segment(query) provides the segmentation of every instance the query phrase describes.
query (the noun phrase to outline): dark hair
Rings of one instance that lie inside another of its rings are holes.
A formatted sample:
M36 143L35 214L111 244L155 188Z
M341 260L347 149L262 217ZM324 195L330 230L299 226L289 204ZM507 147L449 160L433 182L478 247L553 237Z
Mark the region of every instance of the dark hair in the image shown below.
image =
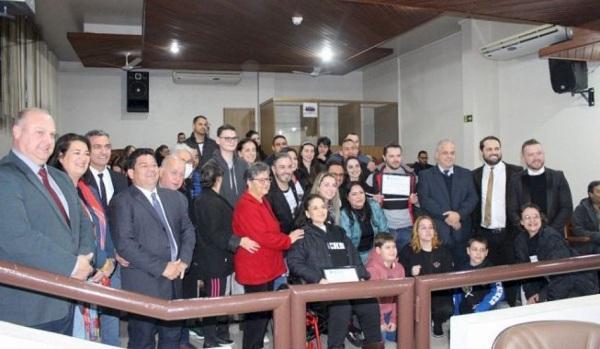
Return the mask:
M497 141L501 146L501 141L495 136L489 135L491 136L487 136L482 139L481 140L479 143L479 147L481 151L482 151L484 147L484 143L489 140L492 140Z
M342 162L339 161L335 159L329 159L326 163L326 171L329 171L330 167L335 166L341 166L344 170L345 173L345 168Z
M287 158L291 160L291 158L288 153L287 151L281 150L283 151L273 154L273 158L272 165L275 166L275 165L279 160L283 158ZM284 148L287 149L289 148Z
M67 133L58 138L55 144L55 147L53 152L49 159L48 164L62 171L66 172L59 160L60 156L66 153L70 147L72 142L77 141L83 142L87 147L89 152L91 147L89 141L86 137L73 133Z
M321 137L319 137L317 141L317 148L315 152L315 157L317 157L318 153L318 146L322 144L328 147L328 150L326 154L325 155L326 158L330 158L329 157L332 153L330 147L331 149L331 139L325 136Z
M214 159L210 159L201 167L200 172L200 183L203 188L212 188L216 181L218 177L223 177L224 173L223 169L219 165Z
M304 164L302 157L302 153L305 147L309 146L313 147L313 149L314 155L310 165L310 172L312 177L314 171L315 172L316 172L315 167L317 160L317 147L313 144L309 142L304 142L300 147L298 153L298 168L301 169L308 170ZM314 175L313 178L314 180Z
M259 132L258 132L254 130L249 130L245 135L246 138L250 138L255 135L259 135Z
M421 150L418 152L418 156L420 156L422 154L428 154L427 151L423 150Z
M130 149L135 148L133 145L127 145L123 150L122 154L125 156L129 156L126 154L128 153Z
M306 198L303 205L304 211L307 211L309 207L311 202L316 199L320 199L325 203L327 200L324 199L321 195L317 194L309 194Z
M154 152L152 149L148 148L138 148L127 158L126 163L126 167L128 170L131 169L133 170L136 164L138 158L145 155L149 155L153 157L154 159Z
M290 146L284 148L280 151L286 153L293 152L296 156L298 159L298 155L299 155L296 149L292 147L288 147Z
M220 137L223 131L230 130L235 132L236 131L235 127L229 124L223 124L225 125L221 125L217 130L217 137Z
M547 219L546 216L538 205L532 202L527 202L529 203L526 203L520 207L519 216L521 218L523 214L523 213L526 209L530 208L534 209L538 211L540 215L542 223L543 226L547 223Z
M105 136L109 138L110 138L110 135L106 132L102 130L96 129L95 129L87 132L84 136L85 138L89 139L92 137L101 136Z
M157 165L160 166L162 165L162 160L163 162L164 156L160 153L166 149L168 149L168 146L163 144L156 148L156 149L154 153L154 156L157 162Z
M201 118L202 119L206 120L208 123L208 120L205 116L201 115L199 115L193 118L193 124L195 124L197 120Z
M383 151L383 156L386 156L387 154L388 149L393 148L401 149L400 150L401 154L403 152L402 148L399 144L395 143L388 143L388 144L384 146Z
M366 197L366 191L364 186L361 182L357 181L351 181L345 185L344 190L346 194L344 195L346 196L343 201L344 206L343 209L346 213L349 219L350 225L354 225L355 214L360 222L370 222L372 215L372 210L368 201ZM355 186L359 186L365 193L365 201L364 206L360 209L356 209L352 208L349 202L348 197L350 195L351 189Z
M346 134L346 140L348 136L356 136L360 138L359 134L355 132L350 132Z
M600 185L600 180L595 180L591 182L590 182L588 186L588 193L593 193L594 188Z
M270 170L269 166L262 162L257 162L251 165L245 170L243 179L246 181L250 180L255 179L258 174L263 172L267 172L270 176Z
M361 170L358 181L362 183L365 181L367 176L366 171L364 171L363 167L358 157L354 156L350 156L346 159L345 159L343 164L344 170L346 176L346 180L348 181L350 180L349 173L347 168L348 164L351 160L356 160L358 163Z
M275 145L275 141L280 138L281 138L287 141L286 137L282 135L275 135L272 140L272 145Z
M258 144L253 140L248 137L241 139L238 143L236 147L236 149L238 152L242 150L244 145L247 143L251 143L250 142L254 144L257 151L258 151Z
M488 240L484 237L480 235L477 235L468 240L468 242L467 246L470 247L474 242L478 242L484 245L485 245L486 248L488 248Z
M526 140L522 145L521 150L522 154L523 154L525 147L533 145L541 144L540 142L535 139L528 139L530 140Z
M387 232L383 232L381 233L377 233L374 238L373 245L373 247L377 247L381 248L386 242L394 242L395 244L395 238L391 233Z
M178 136L182 135L185 136L185 133L184 132L180 132L176 135Z

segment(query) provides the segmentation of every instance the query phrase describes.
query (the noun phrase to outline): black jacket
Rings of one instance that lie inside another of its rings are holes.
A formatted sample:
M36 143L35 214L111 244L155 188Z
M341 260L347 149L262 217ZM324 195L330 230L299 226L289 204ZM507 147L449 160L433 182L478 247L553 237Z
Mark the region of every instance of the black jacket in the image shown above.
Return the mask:
M599 221L592 203L589 197L588 198L582 199L579 205L575 209L572 219L573 229L573 234L579 236L587 236L591 238L592 242L596 245L600 245L600 240Z
M566 224L572 213L573 209L571 194L569 185L562 171L545 168L546 179L547 183L547 191L546 195L547 199L547 212L544 212L549 225L559 232L563 231ZM522 230L520 226L520 210L521 206L531 201L531 196L528 189L524 184L525 178L527 175L527 170L525 169L511 177L507 190L511 189L507 196L508 200L507 204L509 212L508 219L515 230Z
M296 241L288 252L286 257L288 266L292 277L297 277L308 283L318 283L324 276L323 269L343 267L345 266L334 265L327 247L327 241L324 234L334 234L339 240L344 242L348 256L349 266L355 266L359 279L369 279L370 275L362 263L360 258L356 249L341 227L333 225L327 225L327 233L310 223L303 226L304 232L304 238Z
M196 245L189 271L184 284L186 291L186 297L192 290L191 295L195 295L196 280L205 280L211 278L224 277L233 273L233 254L239 245L240 237L233 234L231 223L233 212L233 208L225 199L209 188L204 188L201 194L194 200L192 220L196 229Z
M208 160L212 158L213 153L218 149L218 146L214 140L206 135L204 141L203 150L199 160L200 160L199 165L200 167L205 164ZM190 148L195 149L199 151L198 144L196 141L193 131L189 138L185 139L185 144L189 146Z
M217 162L224 172L222 185L219 194L228 201L233 208L241 196L246 190L246 183L243 178L245 170L248 168L248 164L236 155L233 156L233 164L234 178L232 179L227 162L223 157L219 149L218 149L213 152L212 158ZM237 189L237 193L231 188L231 183L234 183Z
M280 224L281 231L288 234L295 228L294 220L299 214L303 214L302 210L303 203L296 191L294 183L290 180L289 186L298 204L292 214L292 212L282 190L280 189L275 180L271 184L269 191L266 197L269 202L274 213Z
M472 171L475 187L479 200L472 214L473 230L474 234L480 232L482 219L481 215L482 195L482 179L484 166L481 166ZM522 167L504 162L506 172L505 175L506 180L505 195L506 223L505 228L511 228L509 214L508 197L510 193L509 184L510 186L510 178L514 175L522 171Z
M561 299L598 293L598 280L595 272L579 272L577 273L569 273L551 276L544 278L528 279L523 284L523 289L527 298L535 294L539 294L540 301ZM547 261L576 256L578 254L568 246L562 234L557 231L551 226L543 226L537 234L539 234L536 253L538 261ZM517 262L522 263L529 263L530 261L528 242L530 238L527 232L522 232L515 238L515 254Z
M115 172L109 169L110 178L114 189L113 197L119 193L125 190L129 187L128 179L123 175ZM84 182L95 189L99 193L101 192L94 177L90 170L88 169L83 176Z

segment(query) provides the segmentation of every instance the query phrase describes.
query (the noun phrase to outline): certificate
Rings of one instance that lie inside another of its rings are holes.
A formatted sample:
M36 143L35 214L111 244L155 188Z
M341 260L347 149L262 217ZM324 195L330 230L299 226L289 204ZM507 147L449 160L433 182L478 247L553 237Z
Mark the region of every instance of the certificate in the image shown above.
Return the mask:
M411 193L410 176L406 175L385 173L382 176L382 186L381 193L384 195L398 195L409 196Z
M358 275L356 269L353 267L343 267L345 268L340 268L324 269L324 275L326 280L331 283L348 282L352 282L359 281Z

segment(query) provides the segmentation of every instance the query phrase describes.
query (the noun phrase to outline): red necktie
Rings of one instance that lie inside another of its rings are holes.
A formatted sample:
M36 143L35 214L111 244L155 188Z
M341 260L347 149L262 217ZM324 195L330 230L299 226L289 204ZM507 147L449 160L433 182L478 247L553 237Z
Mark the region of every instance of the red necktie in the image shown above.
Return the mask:
M43 184L54 201L62 214L67 224L70 226L70 221L67 214L65 209L56 192L54 191L49 182L48 175L46 170L43 166L38 172L38 173L42 179Z

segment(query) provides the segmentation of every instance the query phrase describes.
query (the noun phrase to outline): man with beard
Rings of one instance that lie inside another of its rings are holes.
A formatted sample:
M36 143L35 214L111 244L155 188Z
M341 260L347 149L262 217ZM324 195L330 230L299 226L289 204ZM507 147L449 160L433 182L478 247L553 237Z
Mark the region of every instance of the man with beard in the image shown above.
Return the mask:
M522 205L531 202L539 206L546 217L547 223L559 232L563 232L566 224L573 210L571 193L569 185L562 171L555 170L545 167L545 155L541 144L536 139L531 139L524 142L522 146L522 160L527 165L525 169L511 178L508 185L509 191L508 202L509 220L512 226L520 229L520 209Z
M509 192L507 186L512 175L522 170L519 166L508 164L502 161L501 141L495 136L487 136L480 141L479 145L484 165L472 171L479 202L473 212L473 230L476 235L481 235L488 241L489 259L493 265L501 265L510 263L509 257L512 253L512 240L514 240L514 232L507 232L507 196Z
M385 162L385 166L380 170L376 171L367 178L366 183L375 194L373 198L378 201L388 222L389 228L389 232L395 237L397 249L400 250L410 242L412 231L412 225L414 220L413 213L413 206L417 201L417 197L415 190L416 177L411 169L402 165L402 147L398 144L387 144L383 150L383 158ZM396 195L388 193L383 193L384 175L390 175L407 176L410 184L410 195Z
M276 217L280 223L281 231L288 234L294 229L294 221L301 210L302 203L292 179L292 160L287 153L276 153L271 168L275 182L270 187L269 192L266 197L270 204Z
M189 138L184 141L189 147L198 151L200 162L202 164L212 158L213 154L218 148L217 143L209 137L209 124L206 116L200 115L193 118L193 131Z

